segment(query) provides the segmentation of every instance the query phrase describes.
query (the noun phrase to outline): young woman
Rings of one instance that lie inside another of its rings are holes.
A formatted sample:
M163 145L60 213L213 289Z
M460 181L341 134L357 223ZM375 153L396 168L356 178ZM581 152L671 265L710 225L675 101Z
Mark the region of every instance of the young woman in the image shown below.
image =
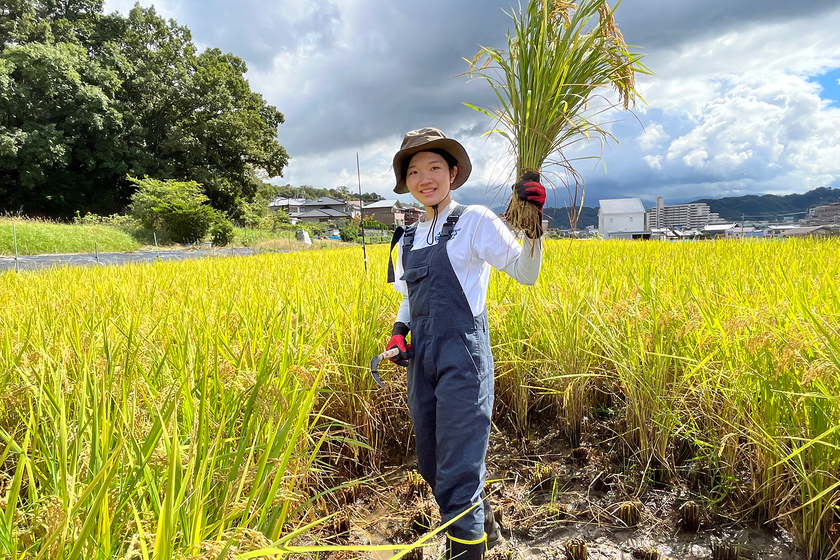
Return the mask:
M387 348L399 348L400 354L392 360L408 369L408 400L415 433L419 472L430 485L439 506L443 524L452 521L447 533L446 558L480 559L501 537L488 502L484 499L485 461L489 438L494 392L494 365L490 347L486 301L491 266L506 273L524 284L533 285L538 278L542 257L541 240L526 239L524 249L497 215L483 206L462 206L453 201L450 193L465 183L472 169L465 148L436 129L426 128L408 132L393 160L397 194L409 193L425 207L425 220L406 229L399 246L395 273L389 265L389 279L404 297ZM527 173L514 187L515 195L542 209L546 195L537 173ZM411 345L405 341L410 331Z

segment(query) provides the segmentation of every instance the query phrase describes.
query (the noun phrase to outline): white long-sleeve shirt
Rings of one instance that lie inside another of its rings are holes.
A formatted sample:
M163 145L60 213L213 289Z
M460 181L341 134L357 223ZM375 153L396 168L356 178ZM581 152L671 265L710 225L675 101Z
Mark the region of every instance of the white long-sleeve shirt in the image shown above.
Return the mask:
M486 310L486 302L491 266L508 274L520 283L531 285L535 283L539 275L542 259L542 241L526 239L524 249L502 220L487 207L472 204L465 209L455 226L446 248L451 264L475 317ZM394 288L404 296L396 320L409 326L411 318L407 284L401 278L404 272L402 260L402 243L398 243ZM422 250L430 246L428 240L431 221L418 223L412 247L413 251ZM457 203L453 200L439 214L435 227L433 244L437 244L443 225ZM531 253L531 244L535 244L533 257Z

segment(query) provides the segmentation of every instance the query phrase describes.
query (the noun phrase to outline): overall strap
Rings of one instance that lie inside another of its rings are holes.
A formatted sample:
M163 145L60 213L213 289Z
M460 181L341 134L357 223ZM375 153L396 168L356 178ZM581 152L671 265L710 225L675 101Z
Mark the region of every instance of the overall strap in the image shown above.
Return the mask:
M390 246L389 255L389 259L387 275L387 282L392 284L395 280L395 274L392 253L394 248L401 238L405 235L405 240L413 243L414 234L416 229L416 224L413 224L407 228L400 226L396 228L393 234Z
M405 231L405 235L403 239L403 251L410 250L413 246L414 239L417 227L417 222L407 227Z
M440 237L440 242L447 242L450 238L454 227L465 210L465 206L458 204L457 203L443 225Z

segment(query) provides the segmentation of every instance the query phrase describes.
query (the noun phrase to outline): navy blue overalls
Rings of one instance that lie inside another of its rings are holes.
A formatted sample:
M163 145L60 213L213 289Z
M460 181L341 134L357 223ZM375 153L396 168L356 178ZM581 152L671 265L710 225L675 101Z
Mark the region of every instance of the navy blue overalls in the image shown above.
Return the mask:
M411 341L414 354L408 365L408 401L415 432L419 472L432 488L444 523L472 507L468 513L453 523L447 531L453 538L469 541L481 539L484 534L484 510L481 502L485 476L485 457L489 439L494 393L494 366L491 352L486 311L474 316L447 253L447 245L463 208L457 205L445 222L437 244L418 250L412 250L415 228L406 231L402 246L403 280L407 283L409 293Z

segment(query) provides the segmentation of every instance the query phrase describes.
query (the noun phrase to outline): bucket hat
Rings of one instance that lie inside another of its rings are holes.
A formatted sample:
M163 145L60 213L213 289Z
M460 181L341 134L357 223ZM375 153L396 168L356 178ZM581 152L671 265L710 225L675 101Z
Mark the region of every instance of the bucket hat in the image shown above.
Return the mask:
M396 179L395 194L405 194L409 192L403 174L403 167L414 154L436 148L443 149L456 159L457 165L457 173L451 185L453 191L465 183L471 172L471 164L466 151L462 145L455 140L447 138L439 129L428 127L408 132L405 136L400 149L393 158L393 167Z

